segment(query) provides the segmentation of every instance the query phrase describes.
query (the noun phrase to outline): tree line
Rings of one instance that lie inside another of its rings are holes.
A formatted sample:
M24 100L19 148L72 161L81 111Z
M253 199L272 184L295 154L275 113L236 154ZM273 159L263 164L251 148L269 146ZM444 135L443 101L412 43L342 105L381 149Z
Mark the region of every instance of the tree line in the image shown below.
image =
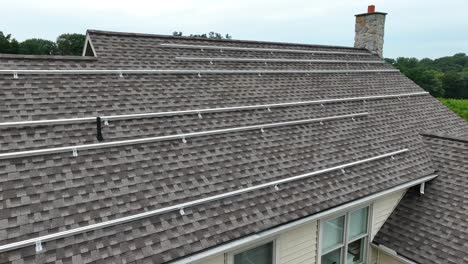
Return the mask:
M27 39L21 42L18 41L9 34L5 34L0 30L0 53L15 54L38 55L81 55L85 40L85 35L79 34L62 34L54 41L37 38L33 38Z
M199 38L218 39L232 39L232 36L228 34L223 35L223 34L211 31L212 32L207 33L197 34L191 34L186 36L190 37ZM174 31L172 35L175 36L180 37L184 36L182 31Z
M468 56L464 53L459 53L452 56L442 57L434 60L426 58L419 60L415 58L410 58L400 57L396 59L384 59L393 65L401 71L405 75L431 94L436 97L467 99L468 97Z
M20 42L13 38L11 34L5 34L0 30L0 53L9 54L41 55L74 55L78 56L82 54L85 40L85 35L81 34L62 34L54 41L37 38L31 38ZM228 34L223 35L216 32L208 32L210 33L196 34L190 34L189 37L216 39L231 39L232 37ZM183 36L183 33L179 31L174 31L172 36Z

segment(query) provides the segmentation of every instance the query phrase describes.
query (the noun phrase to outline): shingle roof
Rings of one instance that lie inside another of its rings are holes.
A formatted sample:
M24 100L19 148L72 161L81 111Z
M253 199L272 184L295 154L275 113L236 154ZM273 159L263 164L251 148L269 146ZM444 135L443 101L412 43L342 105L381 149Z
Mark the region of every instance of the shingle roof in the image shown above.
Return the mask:
M268 229L427 175L434 172L418 133L428 131L459 135L468 127L462 120L428 95L420 95L299 105L277 108L205 113L200 117L196 114L117 120L101 126L105 142L168 135L368 112L366 116L270 128L201 136L192 138L151 142L78 151L77 158L68 152L0 159L0 246L24 240L139 213L327 168L407 148L408 152L389 158L365 163L340 171L335 171L281 185L279 191L269 188L187 208L183 217L176 211L45 242L44 251L36 253L33 245L0 253L0 263L32 262L41 263L129 263L161 263L177 259L256 232ZM0 123L28 120L92 117L91 121L69 124L0 127L0 154L39 149L97 143L96 116L266 104L353 97L421 93L422 89L397 72L377 72L295 73L166 74L74 74L20 74L17 80L11 74L0 74L0 96L4 98L0 107ZM0 59L0 69L160 69L213 70L389 70L391 66L383 63L321 62L237 62L181 61L175 57L225 57L379 61L375 55L353 55L365 51L352 48L255 42L203 40L150 35L89 31L89 35L98 56L96 60L80 60L29 58ZM247 47L267 49L298 49L310 51L329 51L333 53L301 53L172 48L161 46L162 43Z
M425 194L421 195L417 189L412 189L407 192L396 209L374 239L375 243L382 244L403 256L419 263L463 263L468 261L468 244L467 240L468 232L468 212L467 205L468 197L467 193L468 179L468 139L428 135L423 138L431 155L434 167L437 171L438 177L425 185Z

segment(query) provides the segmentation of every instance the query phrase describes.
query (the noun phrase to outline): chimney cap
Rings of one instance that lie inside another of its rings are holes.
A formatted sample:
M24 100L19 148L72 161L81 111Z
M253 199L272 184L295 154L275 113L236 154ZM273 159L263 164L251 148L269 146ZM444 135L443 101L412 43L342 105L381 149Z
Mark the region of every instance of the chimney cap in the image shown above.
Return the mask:
M381 12L376 12L375 9L376 11L375 5L369 5L368 8L367 13L365 13L354 15L357 17L369 15L373 15L378 14L383 15L387 15L387 13Z

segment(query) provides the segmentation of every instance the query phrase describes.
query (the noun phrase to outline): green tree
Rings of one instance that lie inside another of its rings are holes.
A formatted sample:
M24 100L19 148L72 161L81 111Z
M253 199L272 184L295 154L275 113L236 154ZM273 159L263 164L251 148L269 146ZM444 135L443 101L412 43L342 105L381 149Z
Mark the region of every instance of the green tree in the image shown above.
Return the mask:
M19 44L19 54L44 55L57 55L58 51L56 43L52 41L48 40L34 38L32 39L28 39L24 41Z
M458 72L454 71L450 71L446 73L445 74L443 78L443 85L446 91L446 97L451 98L459 98L462 93L464 86L464 81L462 77Z
M218 39L232 39L232 36L228 34L224 35L224 37L221 33L213 32L212 30L212 32L200 34L190 34L189 37L198 38ZM175 31L171 34L174 36L178 36L179 37L183 36L183 32L179 31Z
M11 38L11 34L5 35L4 34L1 30L0 33L0 53L13 54L18 54L19 44L14 38Z
M57 43L58 54L61 55L75 55L79 56L83 54L82 53L84 46L85 39L85 35L81 34L62 34L57 38L56 45Z
M462 52L451 56L442 57L434 60L426 58L421 60L414 58L408 58L386 59L386 63L390 63L399 69L405 75L430 93L435 96L442 96L454 98L468 98L468 56Z

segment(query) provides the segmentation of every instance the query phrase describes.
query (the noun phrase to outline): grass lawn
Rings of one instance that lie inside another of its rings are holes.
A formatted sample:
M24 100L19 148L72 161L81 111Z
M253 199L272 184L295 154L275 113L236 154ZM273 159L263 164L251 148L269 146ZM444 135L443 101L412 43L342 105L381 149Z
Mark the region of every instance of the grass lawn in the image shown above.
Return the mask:
M468 122L468 99L452 99L442 98L438 98L442 103L463 118L464 118L464 120Z

